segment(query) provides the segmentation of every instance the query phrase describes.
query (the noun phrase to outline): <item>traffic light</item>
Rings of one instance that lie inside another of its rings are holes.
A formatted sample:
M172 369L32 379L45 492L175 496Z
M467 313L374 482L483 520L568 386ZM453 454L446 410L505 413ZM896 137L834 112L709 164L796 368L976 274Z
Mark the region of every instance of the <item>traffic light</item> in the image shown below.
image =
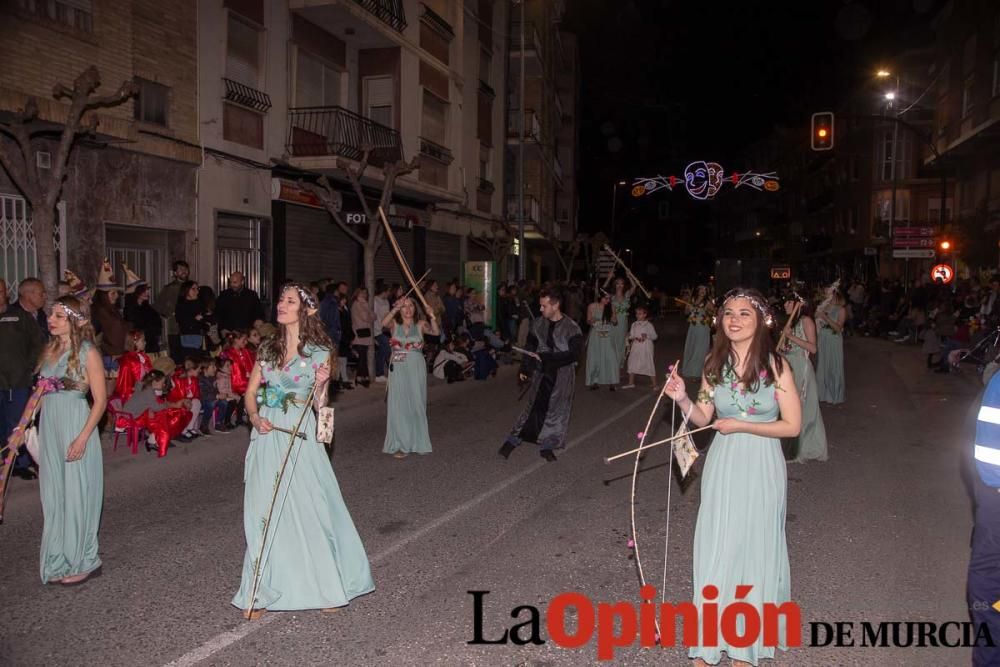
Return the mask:
M818 112L811 115L811 147L813 151L824 151L833 149L834 145L834 138L835 120L833 112Z
M939 242L939 250L942 252L947 252L951 250L952 246L951 242L948 240L943 240Z

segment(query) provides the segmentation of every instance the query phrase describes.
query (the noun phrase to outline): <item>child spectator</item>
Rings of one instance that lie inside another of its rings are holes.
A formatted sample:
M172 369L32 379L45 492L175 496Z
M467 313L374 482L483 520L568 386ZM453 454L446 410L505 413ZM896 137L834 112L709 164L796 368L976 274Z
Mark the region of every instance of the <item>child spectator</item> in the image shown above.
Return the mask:
M225 403L226 407L220 424L216 430L222 432L229 432L232 427L230 421L238 409L239 398L232 390L232 368L233 364L231 359L220 357L217 363L217 373L215 377L216 397L217 401Z
M119 368L115 388L109 401L114 401L119 409L130 399L135 387L152 368L152 363L145 351L146 345L146 340L143 330L132 330L127 334L125 342L125 351L118 360Z
M467 355L456 349L456 341L453 337L448 339L444 347L438 353L433 364L433 375L439 379L446 379L449 384L458 381L463 381L474 367L474 363Z
M133 393L123 407L125 411L135 416L137 423L149 433L146 444L147 452L156 447L159 457L165 456L171 440L180 436L191 419L191 412L180 402L170 404L165 396L169 393L167 376L160 370L151 370L145 375L139 388Z
M227 346L220 356L232 361L231 376L232 391L237 397L236 416L235 425L241 425L245 423L245 409L241 400L246 392L249 380L256 358L255 353L247 347L249 340L247 332L243 331L229 332L226 338Z
M201 397L198 377L200 373L198 366L192 358L189 357L185 359L183 367L176 371L172 379L172 386L167 397L167 403L182 405L191 411L190 421L183 430L181 435L177 438L183 442L189 442L199 436L198 428L201 409Z
M227 401L220 399L216 383L216 379L218 372L217 362L213 359L205 359L200 364L199 386L202 408L200 429L202 434L208 436L212 435L216 427L216 421L215 414L218 409L225 409Z
M643 375L650 376L652 386L655 390L657 384L655 371L653 343L657 338L655 327L648 319L650 310L645 306L637 306L636 311L636 320L631 326L629 334L631 346L628 358L628 383L622 389L634 388L635 375Z

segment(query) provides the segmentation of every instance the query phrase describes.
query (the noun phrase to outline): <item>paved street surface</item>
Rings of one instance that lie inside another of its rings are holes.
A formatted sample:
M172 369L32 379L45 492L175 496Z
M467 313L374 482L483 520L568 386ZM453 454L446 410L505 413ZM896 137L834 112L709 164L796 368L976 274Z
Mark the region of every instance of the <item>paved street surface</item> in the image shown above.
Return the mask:
M256 622L245 622L229 602L238 585L243 552L242 473L247 436L242 432L177 446L164 461L105 446L106 494L100 542L104 576L74 589L39 584L38 548L42 524L36 484L17 480L10 494L7 522L0 528L0 559L4 564L0 665L571 665L596 663L596 643L571 651L552 644L472 646L472 590L486 590L484 635L497 638L517 605L536 605L543 615L549 599L564 591L580 591L595 600L639 602L637 580L628 544L631 461L605 466L601 457L633 447L654 400L650 389L578 391L568 449L549 465L527 444L503 462L495 453L520 408L513 367L505 367L495 381L431 385L429 413L434 454L400 461L381 454L385 417L382 387L351 392L338 406L334 470L371 559L377 590L340 613L273 613ZM823 409L831 445L828 463L789 464L787 539L790 552L793 596L807 621L967 621L964 587L972 514L965 483L978 387L971 375L943 376L926 371L919 349L856 337L846 342L848 403ZM666 451L654 450L645 459L637 493L641 553L649 582L661 588L668 478ZM778 665L968 665L969 649L799 648L778 656ZM691 551L700 487L697 481L672 489L666 600L691 599ZM682 649L627 649L618 651L615 664L686 664ZM657 353L660 369L679 356L683 341L680 325L657 323L662 337ZM669 430L669 409L660 407L665 419L655 433L664 438Z

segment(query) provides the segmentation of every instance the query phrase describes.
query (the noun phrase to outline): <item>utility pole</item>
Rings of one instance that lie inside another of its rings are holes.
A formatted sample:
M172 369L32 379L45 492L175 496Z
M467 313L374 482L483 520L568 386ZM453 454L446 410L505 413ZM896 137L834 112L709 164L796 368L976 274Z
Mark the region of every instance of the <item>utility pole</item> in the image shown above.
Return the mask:
M518 278L522 280L526 278L526 265L524 187L524 160L525 124L526 119L525 102L525 0L520 0L519 31L520 48L519 99L519 135L518 158L518 239Z

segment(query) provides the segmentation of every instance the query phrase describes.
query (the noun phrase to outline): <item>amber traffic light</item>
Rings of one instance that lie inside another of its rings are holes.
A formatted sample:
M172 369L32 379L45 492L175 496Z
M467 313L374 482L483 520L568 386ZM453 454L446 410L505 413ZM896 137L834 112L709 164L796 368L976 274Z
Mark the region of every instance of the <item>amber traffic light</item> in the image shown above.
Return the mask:
M942 240L939 244L939 250L946 252L951 249L951 242L947 240Z
M834 146L834 116L833 112L818 112L811 115L811 148L815 151L820 151L831 150Z

